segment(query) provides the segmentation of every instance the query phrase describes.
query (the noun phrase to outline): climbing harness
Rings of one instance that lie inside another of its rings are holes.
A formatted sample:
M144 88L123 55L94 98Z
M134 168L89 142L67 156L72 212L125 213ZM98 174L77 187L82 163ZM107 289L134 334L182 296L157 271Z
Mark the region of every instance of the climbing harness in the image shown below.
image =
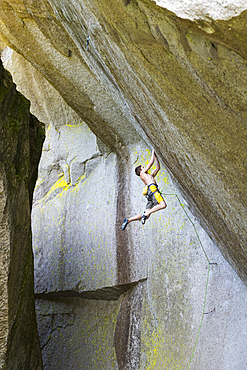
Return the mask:
M154 196L155 193L158 192L160 193L158 189L158 185L154 183L150 183L152 184L146 185L144 186L143 190L143 194L144 196L148 196L149 198ZM150 188L151 186L155 186L156 188L155 192L154 190L153 192ZM149 190L149 195L148 193Z
M143 190L143 194L147 197L149 201L156 202L159 204L160 202L164 200L158 188L158 185L156 183L152 183L147 186L147 192L145 195L144 193L146 190L146 186Z
M164 199L161 194L160 192L157 184L149 184L148 187L148 192L147 196L150 201L152 201L153 204L160 204Z
M148 189L149 189L151 194L150 195L152 198L156 192L157 192L161 193L160 192L158 189L158 185L154 183L152 183L148 185ZM154 191L151 190L151 186L155 186L156 188L156 190Z

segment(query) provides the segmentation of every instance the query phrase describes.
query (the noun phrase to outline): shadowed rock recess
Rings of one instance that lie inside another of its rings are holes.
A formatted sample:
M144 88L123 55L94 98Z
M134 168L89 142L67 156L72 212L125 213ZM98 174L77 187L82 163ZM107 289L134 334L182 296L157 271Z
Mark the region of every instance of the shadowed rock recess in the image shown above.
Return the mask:
M181 18L150 0L28 0L0 1L0 33L3 65L9 70L18 89L31 103L31 111L47 128L32 207L32 222L36 308L44 369L169 369L220 370L245 368L247 359L247 328L246 305L247 263L246 222L247 98L247 10L236 12L237 16L210 19L208 15L200 17L200 7L196 9L198 17ZM167 208L151 217L144 226L132 222L123 233L121 226L123 218L142 212L145 207L140 180L134 174L135 166L148 163L152 146L161 160L161 170L157 179L166 199Z
M1 266L0 279L1 294L0 315L0 369L43 369L39 345L34 302L33 257L31 245L31 227L30 206L34 187L37 177L37 170L44 138L44 130L40 123L29 111L29 103L16 89L8 72L3 69L0 63L0 189L0 252L0 262Z

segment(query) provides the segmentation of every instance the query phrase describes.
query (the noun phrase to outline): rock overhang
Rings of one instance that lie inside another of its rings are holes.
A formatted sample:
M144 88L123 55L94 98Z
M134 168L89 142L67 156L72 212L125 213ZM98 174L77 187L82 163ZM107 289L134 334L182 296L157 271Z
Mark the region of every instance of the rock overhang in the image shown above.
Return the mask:
M238 272L246 283L246 188L245 184L246 142L246 62L245 27L246 11L233 18L225 20L191 20L182 19L148 1L115 2L107 1L95 1L94 6L88 2L73 4L68 1L58 3L51 1L41 3L38 8L27 1L24 8L20 2L1 2L1 36L4 42L21 54L37 68L60 93L64 99L102 140L126 163L131 139L136 135L147 143L153 145L173 175L194 212L200 216L201 221L218 244L223 254ZM86 48L86 38L89 34L91 40Z
M235 1L233 5L231 0L220 2L216 0L210 1L195 0L183 1L177 0L173 1L165 0L154 0L159 6L174 12L178 16L185 19L195 20L200 19L210 20L228 20L239 15L247 9L246 2L242 0Z

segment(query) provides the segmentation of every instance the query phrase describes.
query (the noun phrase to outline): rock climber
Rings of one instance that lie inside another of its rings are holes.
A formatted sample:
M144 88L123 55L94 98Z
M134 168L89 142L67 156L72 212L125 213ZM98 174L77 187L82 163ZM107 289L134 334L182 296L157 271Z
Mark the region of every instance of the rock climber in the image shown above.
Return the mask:
M158 189L158 186L154 178L160 170L160 164L156 154L153 149L150 161L146 167L140 165L134 169L137 176L140 176L141 180L144 182L145 186L143 190L143 195L145 195L148 201L146 205L146 208L142 215L139 214L128 219L124 218L122 226L123 231L129 223L133 221L141 220L142 224L144 225L146 220L150 217L151 214L162 209L165 209L167 205L166 204L161 194ZM155 161L156 167L151 174L147 172L152 166Z

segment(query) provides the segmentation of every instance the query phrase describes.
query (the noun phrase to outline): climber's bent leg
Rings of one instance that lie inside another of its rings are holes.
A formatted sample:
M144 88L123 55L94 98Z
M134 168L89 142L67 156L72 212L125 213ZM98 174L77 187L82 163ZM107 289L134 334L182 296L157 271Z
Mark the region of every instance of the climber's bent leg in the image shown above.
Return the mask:
M144 212L144 213L147 219L152 213L153 213L166 208L167 205L166 204L164 200L161 201L161 202L150 209L146 209Z

